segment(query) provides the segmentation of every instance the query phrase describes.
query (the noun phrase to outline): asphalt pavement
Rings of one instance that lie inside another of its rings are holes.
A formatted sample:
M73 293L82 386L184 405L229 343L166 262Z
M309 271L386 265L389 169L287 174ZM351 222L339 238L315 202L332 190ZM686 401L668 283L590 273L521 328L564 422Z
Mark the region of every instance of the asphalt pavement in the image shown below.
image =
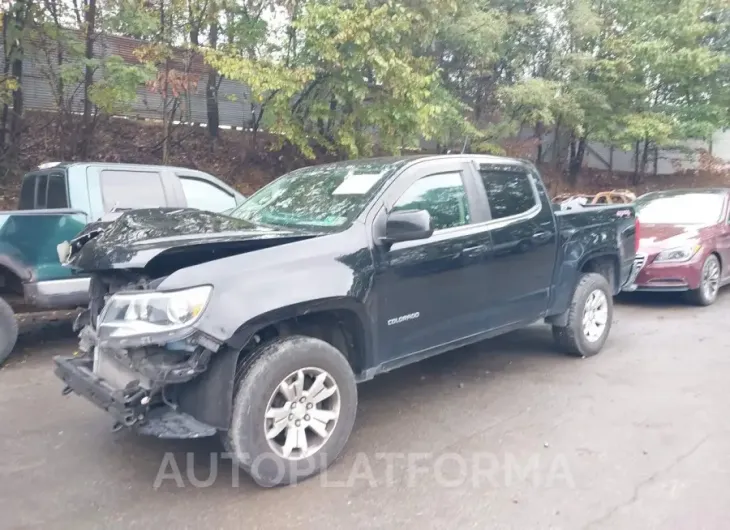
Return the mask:
M17 352L0 372L0 528L87 529L105 528L336 529L598 529L727 530L730 526L730 427L727 419L730 408L730 287L711 308L685 306L677 297L636 296L617 305L612 333L604 351L593 359L571 359L554 352L548 327L538 325L393 372L360 386L359 416L344 455L327 473L290 488L262 489L234 470L214 440L173 442L139 437L127 431L111 432L111 419L81 398L61 395L62 384L52 375L51 356L73 350L74 341L67 323L26 327Z

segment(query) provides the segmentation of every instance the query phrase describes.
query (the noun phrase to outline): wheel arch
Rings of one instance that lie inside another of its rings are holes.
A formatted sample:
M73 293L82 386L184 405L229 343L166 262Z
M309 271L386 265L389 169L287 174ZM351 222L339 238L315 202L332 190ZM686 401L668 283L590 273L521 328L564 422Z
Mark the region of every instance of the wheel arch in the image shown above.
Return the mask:
M273 330L277 335L290 334L294 331L307 335L316 336L330 343L345 354L356 374L367 367L372 354L372 338L367 325L368 320L365 308L362 303L352 297L332 297L318 300L292 304L269 311L241 325L226 343L228 347L242 352L254 341L262 341L268 339ZM322 336L321 330L328 326L335 326L353 343L343 352L343 345L331 342L340 339Z
M371 339L364 308L359 302L351 298L344 297L319 300L315 303L297 304L276 309L243 324L212 358L206 372L181 388L179 404L182 411L220 430L225 430L229 427L233 406L233 398L238 380L246 365L260 345L283 336L298 334L315 337L324 340L342 352L348 360L356 378L372 363Z
M23 278L18 272L17 268L7 265L5 261L0 256L0 296L7 297L8 295L15 296L23 296Z
M725 264L724 263L721 255L719 251L715 248L708 254L713 255L717 258L717 259L720 265L720 266L721 274L724 269Z
M616 292L616 286L620 284L618 275L620 274L618 259L615 255L608 253L596 253L587 256L578 263L578 265L574 270L574 278L570 291L570 295L567 299L565 305L561 307L560 312L550 315L545 318L545 322L551 325L560 327L567 325L569 314L571 301L573 300L577 289L583 276L589 273L596 273L601 275L608 281L610 289L615 296Z
M620 284L620 268L619 259L617 255L610 253L596 253L585 256L580 263L577 275L579 279L582 274L593 272L603 275L608 281L614 294L618 291L615 291ZM578 282L576 280L576 287Z

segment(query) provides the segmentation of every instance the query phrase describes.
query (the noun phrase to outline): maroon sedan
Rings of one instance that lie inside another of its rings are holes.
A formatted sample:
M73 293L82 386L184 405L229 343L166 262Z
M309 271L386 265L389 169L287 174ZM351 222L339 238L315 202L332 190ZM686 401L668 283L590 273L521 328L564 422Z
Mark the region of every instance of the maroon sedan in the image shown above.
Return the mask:
M624 289L628 291L687 291L693 301L700 305L710 305L716 300L719 288L730 281L730 229L728 208L730 189L689 189L648 193L638 198L635 204L640 225L639 234L640 241L635 264L638 273L632 285Z

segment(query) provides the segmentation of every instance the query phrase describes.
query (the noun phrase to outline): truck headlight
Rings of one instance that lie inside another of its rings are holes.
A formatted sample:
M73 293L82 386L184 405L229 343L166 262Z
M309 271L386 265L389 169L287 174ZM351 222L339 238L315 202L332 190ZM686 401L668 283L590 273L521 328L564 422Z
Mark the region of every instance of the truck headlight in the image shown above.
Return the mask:
M655 262L684 262L688 261L698 252L702 245L691 245L689 246L676 248L663 251L658 254L655 259Z
M193 288L169 292L147 291L114 294L107 303L99 318L98 330L100 339L122 339L143 336L153 339L162 335L167 335L189 328L200 316L206 307L212 291L212 286L199 286Z

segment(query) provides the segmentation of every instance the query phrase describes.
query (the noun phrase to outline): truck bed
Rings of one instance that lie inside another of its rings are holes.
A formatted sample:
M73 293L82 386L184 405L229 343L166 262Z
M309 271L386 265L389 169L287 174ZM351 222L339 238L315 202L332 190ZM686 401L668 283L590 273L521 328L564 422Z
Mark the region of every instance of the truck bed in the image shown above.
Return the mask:
M559 246L564 256L558 256L557 263L570 261L572 255L583 255L585 246L594 248L594 254L599 254L604 250L607 254L614 253L618 245L620 256L620 271L618 282L614 287L616 294L630 275L634 260L637 241L635 208L630 203L620 205L597 205L589 208L563 211L555 211L556 220L563 244Z

